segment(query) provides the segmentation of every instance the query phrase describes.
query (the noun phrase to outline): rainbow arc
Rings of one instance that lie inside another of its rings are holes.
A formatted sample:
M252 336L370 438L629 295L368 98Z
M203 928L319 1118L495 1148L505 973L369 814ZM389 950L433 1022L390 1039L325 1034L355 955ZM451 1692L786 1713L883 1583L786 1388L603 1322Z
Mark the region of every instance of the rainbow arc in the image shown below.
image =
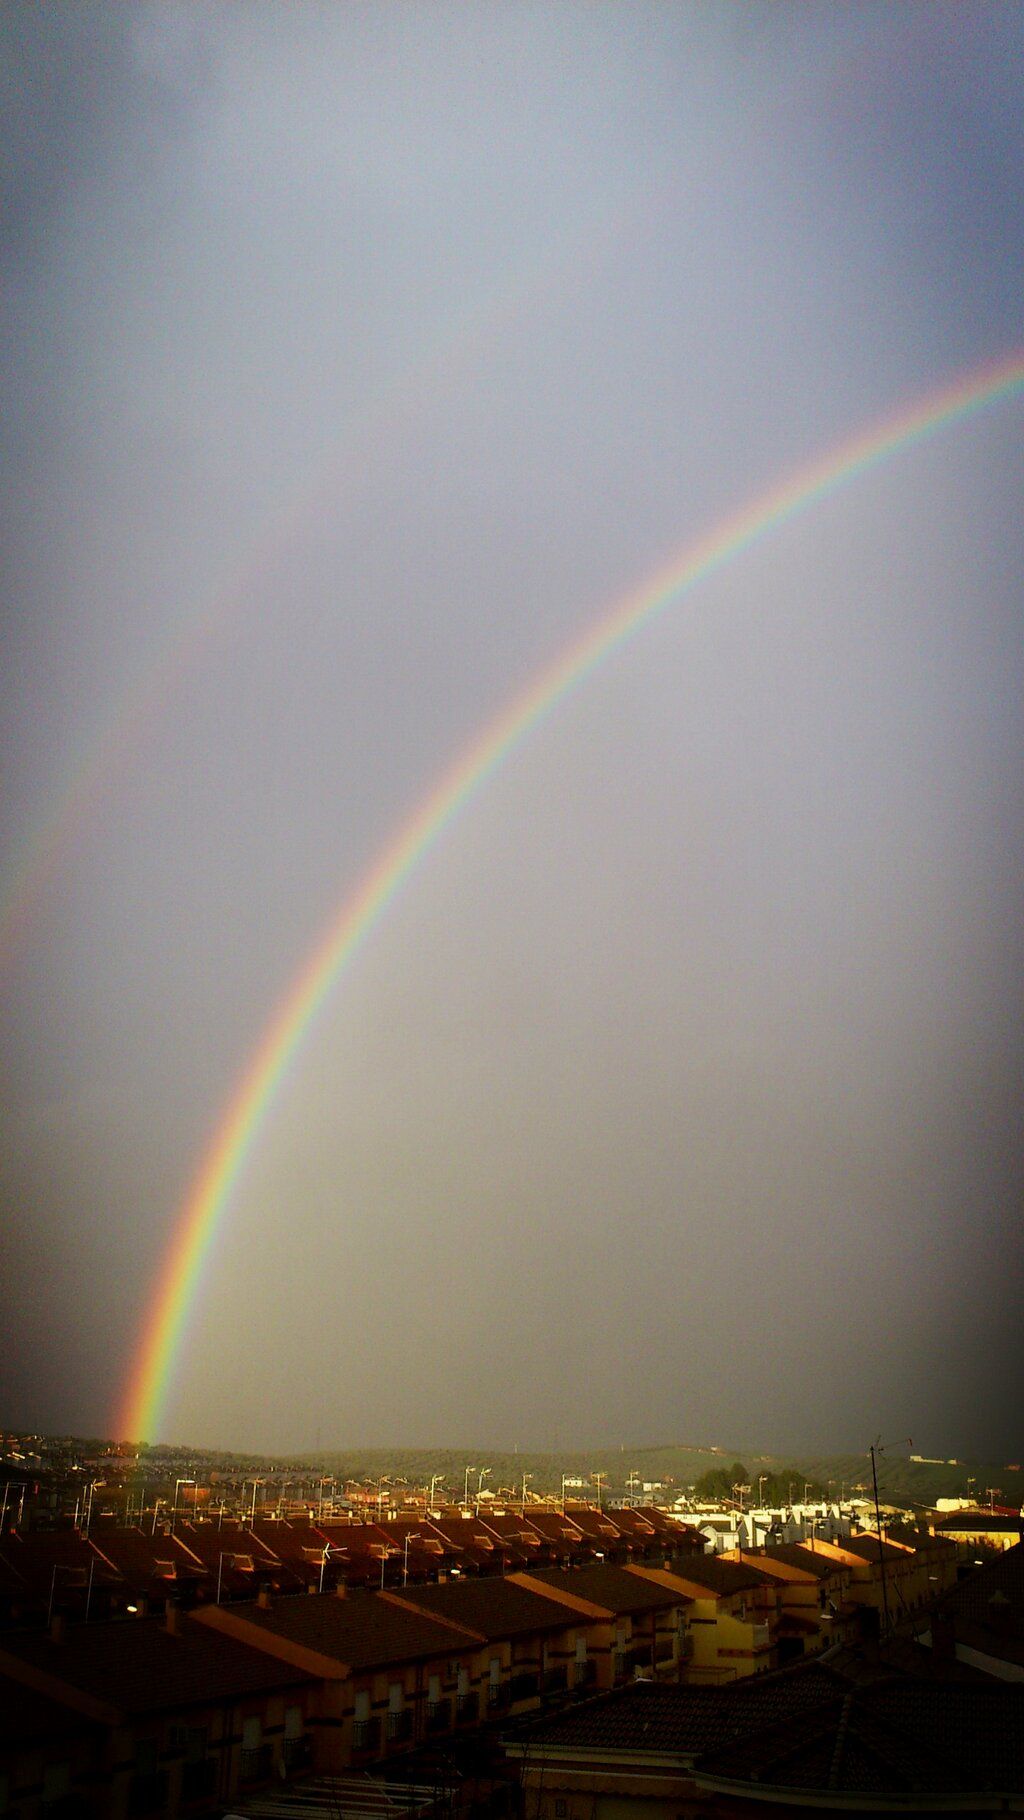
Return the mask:
M274 1011L227 1104L181 1208L144 1318L141 1339L114 1432L137 1441L155 1439L165 1416L187 1324L194 1309L212 1245L261 1128L295 1058L337 984L398 892L518 745L603 663L655 618L773 532L888 459L1024 389L1024 354L1017 352L1003 362L970 371L885 420L844 441L720 523L603 615L512 699L452 764L377 856L334 915Z

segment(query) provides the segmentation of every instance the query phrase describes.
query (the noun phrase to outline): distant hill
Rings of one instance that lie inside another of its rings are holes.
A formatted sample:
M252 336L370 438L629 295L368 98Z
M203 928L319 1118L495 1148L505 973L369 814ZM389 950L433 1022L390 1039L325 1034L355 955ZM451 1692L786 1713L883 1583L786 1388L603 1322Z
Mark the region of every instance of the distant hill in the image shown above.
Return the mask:
M564 1477L582 1482L566 1488L568 1497L596 1497L599 1473L603 1498L643 1497L645 1484L659 1487L657 1496L679 1496L711 1470L743 1465L754 1496L761 1473L772 1477L799 1501L807 1481L836 1497L871 1488L871 1465L868 1453L775 1455L742 1448L672 1443L631 1447L506 1452L471 1448L387 1448L320 1451L272 1457L201 1449L156 1446L144 1449L139 1465L148 1475L174 1462L201 1473L326 1474L336 1479L339 1492L346 1478L364 1483L387 1479L394 1486L422 1486L439 1477L439 1495L461 1499L469 1466L469 1490L475 1492L481 1472L485 1491L521 1499L525 1477L528 1494L559 1495ZM938 1497L968 1496L969 1492L983 1500L993 1488L998 1502L1018 1506L1024 1496L1024 1475L1005 1466L975 1460L951 1463L914 1461L896 1452L879 1455L878 1475L880 1498L909 1507L933 1505Z

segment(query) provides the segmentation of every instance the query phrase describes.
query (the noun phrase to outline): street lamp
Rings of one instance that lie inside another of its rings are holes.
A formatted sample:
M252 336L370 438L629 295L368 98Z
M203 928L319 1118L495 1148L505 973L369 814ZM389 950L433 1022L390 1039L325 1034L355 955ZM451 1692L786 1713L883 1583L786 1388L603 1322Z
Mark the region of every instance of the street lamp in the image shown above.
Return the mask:
M492 1468L484 1468L478 1470L477 1502L479 1501L482 1484L485 1478L492 1475Z
M428 1513L433 1510L435 1485L444 1484L445 1474L436 1474L431 1477L428 1498Z
M8 1499L11 1481L5 1480L4 1484L2 1506L0 1510L0 1534L2 1534L8 1506ZM20 1527L23 1512L25 1493L25 1485L23 1481L20 1486L18 1523L12 1527Z
M470 1473L479 1470L474 1466L466 1466L464 1476L464 1492L463 1505L468 1507L468 1481Z
M181 1486L186 1485L196 1486L196 1482L194 1478L181 1478L176 1480L174 1497L172 1511L172 1530L176 1519L178 1496Z
M223 1561L227 1559L233 1563L234 1561L234 1553L229 1551L220 1551L218 1558L218 1568L216 1594L215 1603L219 1605L221 1596L222 1576Z
M758 1479L758 1501L759 1507L763 1508L762 1495L762 1486L766 1481L767 1475L761 1474Z
M522 1481L521 1515L525 1515L525 1508L527 1493L527 1485L532 1479L533 1475L524 1473Z
M250 1520L250 1525L254 1524L255 1520L257 1496L258 1487L266 1482L263 1479L254 1477L253 1486L252 1502Z
M407 1585L408 1573L408 1554L410 1541L419 1539L420 1532L410 1532L405 1536L403 1551L403 1586Z
M103 1486L104 1481L92 1481L89 1486L86 1504L84 1529L87 1537L90 1529L94 1494L95 1489Z

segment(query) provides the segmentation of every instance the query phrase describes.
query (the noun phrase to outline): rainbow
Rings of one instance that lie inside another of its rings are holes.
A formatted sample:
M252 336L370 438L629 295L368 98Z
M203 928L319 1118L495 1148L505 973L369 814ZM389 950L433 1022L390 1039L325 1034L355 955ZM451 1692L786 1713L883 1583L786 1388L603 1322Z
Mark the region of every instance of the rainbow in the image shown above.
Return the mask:
M608 657L651 620L767 535L898 452L1024 389L1024 351L998 363L975 369L835 447L723 521L605 613L515 696L453 763L385 847L333 917L274 1012L227 1105L178 1216L144 1320L142 1338L115 1433L138 1440L155 1438L165 1413L179 1351L217 1231L262 1124L291 1065L336 984L403 885L516 746Z

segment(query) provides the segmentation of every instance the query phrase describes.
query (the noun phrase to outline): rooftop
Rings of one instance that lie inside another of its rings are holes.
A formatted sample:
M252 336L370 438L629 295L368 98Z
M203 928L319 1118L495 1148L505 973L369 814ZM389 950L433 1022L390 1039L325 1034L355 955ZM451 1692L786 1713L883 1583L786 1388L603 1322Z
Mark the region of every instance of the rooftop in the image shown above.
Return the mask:
M171 1634L162 1618L142 1618L68 1626L59 1642L46 1632L5 1634L0 1640L0 1671L17 1680L19 1665L52 1678L126 1715L186 1707L307 1682L307 1674L180 1614L177 1634Z

